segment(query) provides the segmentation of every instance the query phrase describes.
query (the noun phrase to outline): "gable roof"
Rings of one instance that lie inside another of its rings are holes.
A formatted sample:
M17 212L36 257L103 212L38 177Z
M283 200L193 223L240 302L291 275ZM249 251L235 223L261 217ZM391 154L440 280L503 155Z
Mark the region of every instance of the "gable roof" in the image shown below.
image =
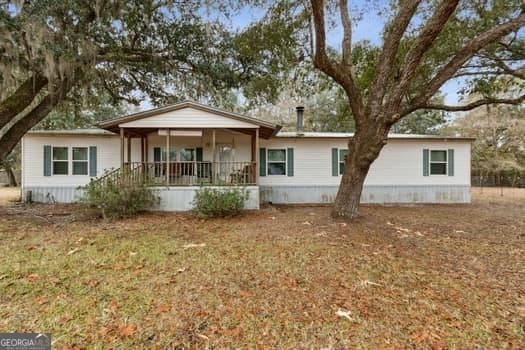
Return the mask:
M209 106L192 101L185 101L183 102L169 105L123 116L100 122L96 126L115 133L119 132L119 125L122 124L154 116L161 114L179 110L186 108L191 108L239 121L251 124L259 127L260 132L260 136L267 139L276 135L281 128L281 126L256 118L246 116L236 113Z

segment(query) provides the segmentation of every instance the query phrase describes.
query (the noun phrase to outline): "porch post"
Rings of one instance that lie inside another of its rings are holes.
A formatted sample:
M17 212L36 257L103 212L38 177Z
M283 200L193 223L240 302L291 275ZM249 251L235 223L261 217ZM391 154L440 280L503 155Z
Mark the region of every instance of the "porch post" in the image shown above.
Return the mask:
M149 161L148 148L148 136L146 135L144 139L144 143L145 143L144 147L145 151L145 162L147 163Z
M144 163L145 161L145 152L144 147L145 145L144 136L141 136L141 163Z
M212 184L216 183L215 182L216 170L216 163L215 165L216 159L215 151L216 147L216 130L214 129L212 129Z
M122 128L120 128L120 164L121 170L123 169L124 165L124 129Z
M131 169L131 137L129 134L127 137L127 159L128 165Z
M253 155L255 158L255 170L254 168L255 174L255 184L259 186L259 129L258 127L255 131L255 141L254 145L255 151L254 149Z
M170 168L170 130L168 127L167 131L166 140L166 185L169 186Z
M256 131L253 136L252 134L251 137L251 161L254 162L256 161L256 149L255 145L256 141Z

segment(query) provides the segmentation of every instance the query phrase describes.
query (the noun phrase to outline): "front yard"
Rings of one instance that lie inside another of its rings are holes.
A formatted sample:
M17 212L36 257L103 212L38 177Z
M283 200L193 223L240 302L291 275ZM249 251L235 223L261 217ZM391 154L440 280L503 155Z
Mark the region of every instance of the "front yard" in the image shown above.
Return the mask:
M376 349L432 348L438 349L493 348L525 348L525 190L507 191L503 197L486 189L482 195L476 188L472 205L415 206L397 207L366 206L362 208L363 217L350 225L330 219L328 207L268 208L236 219L199 221L186 214L148 214L133 219L114 222L95 221L80 217L75 206L36 206L25 208L8 203L0 207L0 332L52 332L55 348L175 348Z

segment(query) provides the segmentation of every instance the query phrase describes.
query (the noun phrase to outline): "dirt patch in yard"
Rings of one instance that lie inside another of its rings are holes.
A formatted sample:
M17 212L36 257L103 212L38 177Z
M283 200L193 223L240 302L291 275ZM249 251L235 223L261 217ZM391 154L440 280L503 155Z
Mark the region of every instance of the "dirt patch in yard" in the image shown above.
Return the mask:
M105 222L74 215L80 208L73 206L13 206L0 209L0 329L5 331L52 332L55 340L54 348L70 347L87 348L262 348L327 349L380 348L395 349L418 348L450 349L455 348L525 348L525 192L519 191L511 200L473 191L473 205L363 206L362 217L350 224L329 218L329 207L269 207L234 219L198 220L187 214L147 214L127 220Z
M20 200L20 188L16 187L0 187L0 206L6 206L11 205L15 202Z

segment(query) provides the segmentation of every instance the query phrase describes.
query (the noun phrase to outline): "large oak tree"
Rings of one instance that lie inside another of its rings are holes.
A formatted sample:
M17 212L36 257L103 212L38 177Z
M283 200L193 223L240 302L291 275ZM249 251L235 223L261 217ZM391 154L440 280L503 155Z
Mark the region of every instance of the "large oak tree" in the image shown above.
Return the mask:
M124 0L87 1L83 0L56 0L12 1L0 0L0 160L5 159L24 134L42 120L52 111L69 103L76 106L87 99L96 99L100 96L110 96L113 102L124 101L136 104L148 97L154 106L183 100L204 98L214 105L227 105L231 100L231 89L242 90L247 97L262 95L270 97L278 92L272 71L281 69L279 61L287 59L288 36L266 35L273 30L286 31L286 27L293 28L293 22L282 23L277 27L247 28L246 32L229 28L226 20L220 21L224 16L225 5L206 1ZM278 57L272 46L281 46ZM210 17L209 13L217 13L222 15Z
M372 164L386 143L388 134L394 124L414 112L420 110L466 111L485 104L521 104L525 98L522 91L509 98L498 98L499 89L485 89L497 77L508 76L514 84L523 79L524 41L522 29L525 24L525 8L522 1L504 0L483 1L471 0L405 0L392 2L384 30L380 52L374 64L373 78L370 85L364 86L359 83L359 72L352 59L352 31L355 24L349 10L347 0L327 4L322 0L311 0L309 10L312 16L314 41L312 50L313 64L320 70L335 80L345 91L355 123L355 135L348 141L349 154L333 210L335 216L352 219L358 216L358 208L364 181ZM472 91L484 85L484 94L478 99L462 105L450 106L438 101L434 98L448 81L462 77L467 87ZM342 44L338 55L331 54L327 46L327 12L339 14L342 31Z

